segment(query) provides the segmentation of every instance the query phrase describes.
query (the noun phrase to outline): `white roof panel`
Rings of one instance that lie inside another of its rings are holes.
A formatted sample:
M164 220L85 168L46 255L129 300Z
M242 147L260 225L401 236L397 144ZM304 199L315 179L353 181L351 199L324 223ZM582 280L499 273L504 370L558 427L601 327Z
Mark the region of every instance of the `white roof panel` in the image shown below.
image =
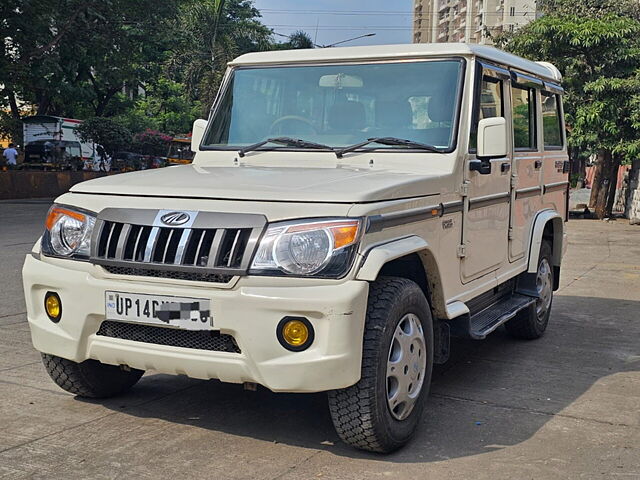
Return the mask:
M415 44L381 45L373 46L342 47L254 52L243 55L230 62L230 66L276 64L311 63L325 63L329 62L386 60L443 56L475 56L558 82L562 79L557 69L549 64L534 62L489 46L461 43L419 43Z

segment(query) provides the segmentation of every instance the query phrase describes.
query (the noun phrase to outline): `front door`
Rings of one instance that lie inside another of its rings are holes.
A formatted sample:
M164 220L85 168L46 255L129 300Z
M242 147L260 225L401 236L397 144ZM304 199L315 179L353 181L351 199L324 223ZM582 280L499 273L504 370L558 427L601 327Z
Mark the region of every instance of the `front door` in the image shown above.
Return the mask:
M467 171L467 195L465 201L465 210L463 240L463 250L461 254L461 281L466 283L495 271L508 261L508 233L510 216L511 178L511 154L504 157L491 160L491 173L483 174L476 171ZM478 121L484 118L505 116L507 84L509 71L477 62L476 67L482 71L477 75L474 123L475 127L471 137L469 161L476 161L475 152L476 141L474 131ZM508 151L512 150L509 144Z

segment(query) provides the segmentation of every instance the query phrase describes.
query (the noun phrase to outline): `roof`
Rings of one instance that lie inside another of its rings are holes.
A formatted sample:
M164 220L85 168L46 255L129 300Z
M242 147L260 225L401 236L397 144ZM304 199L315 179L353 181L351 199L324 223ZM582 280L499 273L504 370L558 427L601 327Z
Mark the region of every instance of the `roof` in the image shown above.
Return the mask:
M524 71L544 78L560 82L561 76L558 70L552 65L545 62L534 62L490 46L462 43L419 43L417 44L406 44L348 47L340 47L256 52L245 54L230 62L230 66L302 63L322 63L365 60L363 61L417 58L439 56L475 56Z

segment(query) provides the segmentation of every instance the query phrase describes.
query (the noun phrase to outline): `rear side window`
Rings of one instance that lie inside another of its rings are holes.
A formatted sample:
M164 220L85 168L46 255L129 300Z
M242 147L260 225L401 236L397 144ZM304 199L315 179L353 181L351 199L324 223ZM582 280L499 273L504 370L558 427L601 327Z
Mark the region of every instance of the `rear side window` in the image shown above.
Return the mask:
M477 129L479 121L486 118L500 117L504 116L503 101L503 82L499 79L488 75L484 75L481 84L480 97L478 102L477 121L473 126L470 139L470 150L474 151L477 146Z
M559 95L546 92L542 92L542 111L543 131L544 145L545 149L563 148L562 121L560 114L560 110Z
M512 85L512 113L514 136L514 148L522 150L537 150L536 130L535 89L531 88Z

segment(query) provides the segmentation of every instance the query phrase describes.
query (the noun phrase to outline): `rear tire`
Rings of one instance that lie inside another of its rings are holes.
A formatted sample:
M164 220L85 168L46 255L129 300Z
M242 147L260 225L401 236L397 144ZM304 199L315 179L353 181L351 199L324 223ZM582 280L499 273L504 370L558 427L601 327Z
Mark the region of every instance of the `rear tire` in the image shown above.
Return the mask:
M330 413L337 433L344 442L359 449L375 452L388 453L405 445L412 437L420 421L430 386L433 363L433 328L430 307L420 287L410 280L392 277L384 277L371 284L364 333L361 380L353 386L328 392Z
M80 363L75 362L56 356L42 353L42 359L47 373L57 385L68 392L82 397L93 398L108 398L125 392L138 382L144 371L135 369L125 370L118 366L103 364L95 360L86 360Z
M511 320L506 323L505 327L508 333L514 338L531 340L542 337L547 327L551 311L553 296L553 289L554 281L552 263L552 248L550 242L544 240L541 246L536 277L536 286L537 292L540 297L533 305L520 312Z

